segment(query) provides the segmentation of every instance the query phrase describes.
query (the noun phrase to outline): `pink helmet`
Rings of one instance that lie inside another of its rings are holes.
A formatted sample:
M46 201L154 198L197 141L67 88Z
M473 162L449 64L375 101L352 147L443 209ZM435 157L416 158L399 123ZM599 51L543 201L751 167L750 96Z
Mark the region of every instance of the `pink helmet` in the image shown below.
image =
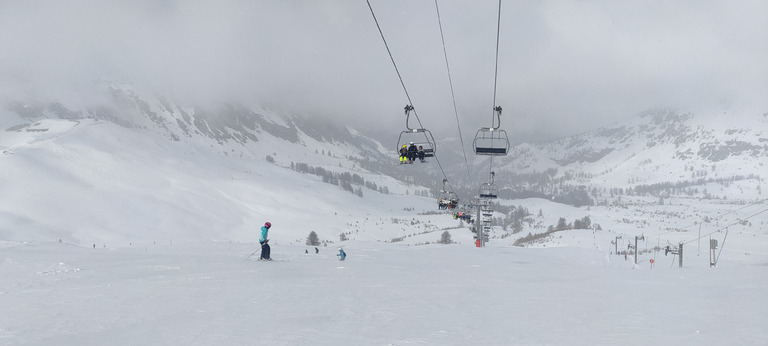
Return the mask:
M271 227L271 223L269 222L267 222L263 225L267 228L270 228Z

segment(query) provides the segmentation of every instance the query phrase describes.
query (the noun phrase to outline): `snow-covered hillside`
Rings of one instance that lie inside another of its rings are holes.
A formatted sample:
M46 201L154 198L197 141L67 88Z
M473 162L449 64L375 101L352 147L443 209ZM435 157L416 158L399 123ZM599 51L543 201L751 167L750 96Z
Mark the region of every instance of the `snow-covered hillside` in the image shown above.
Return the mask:
M759 161L768 157L768 119L765 115L751 114L734 117L732 122L717 121L717 117L711 117L667 109L660 109L640 114L631 122L597 130L551 142L521 145L514 148L510 157L504 160L511 162L508 168L525 172L544 171L550 168L578 171L596 176L626 174L637 183L654 183L660 180L675 181L691 179L690 175L674 176L673 172L684 171L710 170L711 166L722 162L722 167L739 166L733 170L725 169L715 170L707 176L718 178L760 171ZM683 164L679 168L670 164Z
M757 114L695 114L667 109L659 109L640 114L632 121L549 142L521 144L513 147L509 156L499 160L498 181L512 191L530 191L557 196L564 189L584 188L596 199L606 196L601 192L618 189L657 196L665 191L669 194L671 189L699 188L695 195L704 197L701 186L711 182L726 185L733 183L743 184L739 199L760 198L768 170L768 117ZM712 194L718 197L734 198L726 194Z
M50 106L3 113L0 141L0 273L0 305L9 313L0 316L0 343L9 344L351 344L465 344L710 343L764 344L768 339L763 293L768 287L768 209L760 191L743 182L706 182L701 186L718 199L671 190L666 196L606 192L599 204L577 207L542 198L500 199L492 212L494 223L486 248L476 248L470 225L451 216L457 210L477 215L469 208L442 212L415 174L416 166L388 165L384 147L352 130L325 129L242 108L217 118L203 111L158 103L145 108L135 99L129 108L140 111L129 123L88 108L82 113ZM287 262L261 263L243 260L258 249L257 230L267 220L274 225L270 232L273 257ZM717 268L710 268L709 239L718 240ZM311 231L320 238L319 254L304 244ZM683 267L678 269L679 256L664 250L684 244ZM340 245L351 256L341 264L334 255ZM759 158L747 162L760 168ZM726 159L717 165L732 167Z
M0 233L5 240L40 240L61 239L68 242L117 246L140 240L166 241L176 239L253 240L255 230L268 219L285 229L306 232L314 228L327 239L342 232L350 214L362 215L380 207L377 202L378 191L367 191L365 199L349 193L339 193L339 186L321 183L318 176L298 173L279 165L293 157L311 163L322 155L306 155L285 150L265 151L263 144L276 148L286 144L274 136L249 147L225 142L220 145L211 144L202 139L171 141L159 134L155 135L103 121L48 119L11 131L5 131L0 139L3 176L2 191L5 197L0 204L2 215ZM365 176L396 191L408 189L390 178ZM275 238L289 240L296 236L275 231ZM427 202L420 199L409 199L402 203L406 206ZM266 155L274 155L276 163L267 162ZM259 149L262 154L241 155ZM328 157L333 164L343 160Z

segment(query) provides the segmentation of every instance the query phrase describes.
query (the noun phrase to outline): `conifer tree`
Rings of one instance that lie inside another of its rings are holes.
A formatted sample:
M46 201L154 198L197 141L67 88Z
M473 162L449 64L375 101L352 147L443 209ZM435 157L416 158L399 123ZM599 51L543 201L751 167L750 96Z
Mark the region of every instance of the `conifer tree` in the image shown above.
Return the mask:
M443 244L453 244L450 233L448 231L444 231L441 236L441 238L439 242Z
M315 231L311 231L306 241L306 245L311 246L316 246L320 245L320 242L318 236Z

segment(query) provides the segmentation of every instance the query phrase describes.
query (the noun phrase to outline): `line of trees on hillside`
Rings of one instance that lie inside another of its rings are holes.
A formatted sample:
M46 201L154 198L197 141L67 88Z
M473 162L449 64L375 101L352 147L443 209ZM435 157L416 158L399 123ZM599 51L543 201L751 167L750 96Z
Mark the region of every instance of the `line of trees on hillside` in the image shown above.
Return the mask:
M663 192L677 194L681 191L686 191L686 193L691 194L686 189L695 186L700 186L709 183L718 183L727 187L735 181L750 180L758 180L760 179L759 175L750 174L746 176L738 175L726 178L719 178L699 179L692 181L685 181L673 183L669 182L646 185L641 184L636 186L632 189L626 189L627 194L632 194L641 196L645 196L649 195L656 196ZM693 192L698 193L696 188Z
M347 172L339 173L330 171L320 167L314 167L304 163L297 163L291 162L291 169L300 173L317 175L321 178L323 182L339 186L343 190L358 195L359 197L363 197L362 187L385 194L389 194L389 189L385 186L379 186L375 183L366 181L361 176Z
M572 223L568 223L566 219L562 217L560 217L556 226L549 226L546 232L533 234L530 231L527 235L516 240L513 245L518 246L523 246L528 243L545 238L549 235L556 232L574 229L589 229L592 225L591 220L588 215L580 219L575 219ZM595 229L601 229L600 225L596 224L594 226Z

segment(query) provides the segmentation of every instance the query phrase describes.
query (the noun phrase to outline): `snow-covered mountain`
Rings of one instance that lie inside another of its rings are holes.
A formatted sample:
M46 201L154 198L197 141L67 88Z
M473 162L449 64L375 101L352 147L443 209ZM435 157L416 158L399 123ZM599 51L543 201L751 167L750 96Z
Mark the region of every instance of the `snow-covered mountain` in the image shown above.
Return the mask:
M140 228L172 239L192 235L221 239L239 239L242 231L260 223L252 218L279 219L286 211L300 209L305 221L286 215L284 220L296 228L307 228L321 220L329 227L322 236L329 240L351 229L349 218L336 217L328 224L328 215L337 216L349 207L326 195L340 190L345 201L372 208L411 208L413 203L430 205L442 184L434 165L397 166L392 150L359 131L312 118L284 117L266 109L229 103L201 106L171 102L166 98L144 95L129 87L110 85L103 101L71 108L57 102L30 102L6 101L0 124L5 130L0 140L5 176L4 192L15 199L4 201L5 226L0 231L9 239L22 239L21 234L59 238L80 233L79 242L101 229L105 238L131 239ZM608 205L625 196L701 198L719 198L749 203L762 197L768 154L767 117L734 117L742 122L718 121L679 111L660 109L639 115L630 122L552 141L515 145L509 156L497 159L495 182L503 199L538 197L575 206ZM466 181L462 164L446 164L448 177L464 202L474 197L482 181ZM559 215L549 214L537 223L540 230L557 223ZM474 171L488 170L484 156L471 159ZM461 162L459 151L441 151L443 160ZM164 214L189 214L181 220L164 219ZM512 226L515 220L501 217L497 226ZM499 208L503 215L513 211ZM612 221L600 220L604 226Z
M368 156L372 153L379 151L378 144L361 135L351 133L349 129L338 128L321 121L314 121L310 118L290 118L279 116L267 109L251 108L238 104L224 102L211 105L188 105L172 102L166 98L149 95L142 95L129 87L122 87L111 85L107 88L107 95L105 101L83 106L79 109L72 109L58 102L24 102L12 101L5 104L4 124L20 123L6 130L23 130L28 123L40 119L56 118L73 120L90 119L110 122L129 128L145 129L150 132L163 135L175 141L199 141L203 139L223 146L237 144L243 146L252 142L258 142L268 137L274 137L303 147L322 148L318 143L325 143L327 148L336 147L355 157Z
M744 185L743 199L755 197L761 193L761 180L768 176L768 169L764 163L768 158L768 116L757 114L698 114L670 109L657 109L640 114L628 122L550 141L518 144L512 147L510 154L497 160L495 182L506 197L544 197L575 205L599 203L602 197L616 193L627 194L669 195L673 189L701 197L729 197L706 189L706 184L727 185L735 183ZM393 149L376 141L364 131L341 127L330 122L309 117L284 117L266 109L231 103L221 103L203 106L175 103L166 98L140 94L129 87L108 85L106 101L73 109L56 102L6 102L2 125L9 131L23 130L33 122L42 119L90 119L110 122L124 127L144 130L178 142L207 146L226 155L257 158L268 156L282 167L304 162L312 167L331 164L344 170L351 167L369 173L385 175L425 187L434 196L441 187L442 173L433 165L425 165L416 170L404 171L393 166ZM439 155L445 163L445 172L454 188L467 198L475 195L479 184L486 182L486 157L473 157L469 169L475 173L469 178L456 137L438 137L442 149ZM323 154L307 155L307 151Z
M501 159L496 181L505 187L491 214L493 226L485 249L476 249L470 225L437 208L430 191L440 187L428 171L432 164L398 166L391 150L358 131L311 120L281 117L267 110L226 103L210 106L191 106L136 94L132 89L112 87L109 101L76 107L53 102L8 102L0 112L0 260L0 306L0 344L93 344L254 344L315 345L423 344L456 345L660 343L765 344L766 277L768 212L762 192L765 122L725 132L694 124L695 117L671 112L640 117L633 123L546 143L517 145L509 157ZM274 224L269 235L276 264L242 261L258 250L258 228L267 220ZM719 240L718 268L710 269L708 240ZM305 242L312 231L322 243L318 254ZM343 246L350 256L342 263L335 258L335 246ZM665 195L637 188L660 183ZM685 245L685 254L668 254L666 247L676 248ZM486 171L485 158L474 158L472 164ZM585 195L598 205L573 203ZM467 191L480 182L454 183ZM736 177L755 167L755 176ZM535 196L513 200L515 193ZM667 187L666 181L688 184Z
M77 243L102 243L117 239L121 242L132 239L251 239L258 226L268 219L287 228L305 231L316 229L323 239L336 239L347 227L347 219L337 214L344 213L347 205L360 205L362 215L367 208L379 208L377 196L397 198L424 188L410 185L376 171L377 167L392 168L377 164L385 151L378 143L355 131L308 119L281 117L267 110L257 110L226 103L208 107L178 105L159 98L141 97L129 88L111 87L109 102L73 109L56 102L8 102L0 117L3 128L0 144L3 176L2 191L5 197L1 203L0 235L5 239L61 239ZM276 239L295 239L286 234L284 238L276 234Z
M768 116L753 114L721 114L722 118L667 109L658 109L640 114L628 123L620 124L552 141L520 144L512 147L509 156L498 160L497 181L512 194L538 194L542 196L560 196L569 191L583 189L594 199L599 200L604 196L620 190L622 194L670 195L672 189L687 189L688 195L730 198L737 197L704 190L707 184L729 185L733 183L742 184L745 191L738 197L748 199L760 196L762 182L768 174Z

